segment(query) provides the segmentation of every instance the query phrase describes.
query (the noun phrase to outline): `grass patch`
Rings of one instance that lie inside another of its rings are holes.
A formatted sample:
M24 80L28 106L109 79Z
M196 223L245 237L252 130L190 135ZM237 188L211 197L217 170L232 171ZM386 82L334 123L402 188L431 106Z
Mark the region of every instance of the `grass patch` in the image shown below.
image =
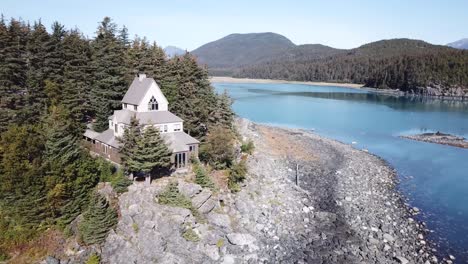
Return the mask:
M216 244L217 247L220 248L224 245L224 238L223 240L222 238L218 240Z
M201 241L200 240L200 238L194 230L190 227L188 227L182 235L182 237L188 241L195 242Z
M255 148L253 141L249 139L248 142L245 143L245 141L241 146L241 152L251 155L253 152Z
M138 233L139 232L139 228L138 224L134 222L133 224L132 222L132 227L135 233Z
M86 264L99 264L100 262L100 256L95 253L91 254L85 263Z

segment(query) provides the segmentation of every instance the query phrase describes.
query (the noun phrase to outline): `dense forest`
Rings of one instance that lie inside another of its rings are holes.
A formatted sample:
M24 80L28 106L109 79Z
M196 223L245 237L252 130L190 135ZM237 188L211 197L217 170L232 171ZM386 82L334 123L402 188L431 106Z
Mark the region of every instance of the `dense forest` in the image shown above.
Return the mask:
M293 59L272 59L271 61L242 68L235 76L245 78L284 79L282 80L339 82L363 84L368 87L392 89L398 89L405 92L432 95L455 96L468 96L468 51L458 50L448 47L432 45L423 41L404 39L397 39L393 40L385 40L364 45L358 48L350 50L337 50L333 55L317 58L307 58L307 55L297 57Z
M225 94L217 95L211 87L206 69L199 67L195 59L189 54L168 59L158 45L139 37L129 38L126 27L120 28L107 16L99 25L94 38L88 39L77 29L67 29L56 21L49 30L39 21L30 24L16 19L7 20L2 17L0 23L0 188L0 261L21 250L28 241L32 241L46 230L57 229L66 233L74 219L86 210L84 222L90 224L82 227L84 244L102 237L103 233L93 221L106 218L107 228L115 223L116 214L109 209L109 205L93 192L96 185L102 181L112 182L117 190L125 187L125 177L106 161L92 157L81 145L81 137L87 124L91 124L96 131L104 131L108 125L108 116L121 106L120 102L131 81L137 73L145 73L159 83L170 104L170 110L185 120L184 127L192 135L205 143L213 129L231 129L233 114L230 108L230 100ZM98 233L100 237L90 237Z

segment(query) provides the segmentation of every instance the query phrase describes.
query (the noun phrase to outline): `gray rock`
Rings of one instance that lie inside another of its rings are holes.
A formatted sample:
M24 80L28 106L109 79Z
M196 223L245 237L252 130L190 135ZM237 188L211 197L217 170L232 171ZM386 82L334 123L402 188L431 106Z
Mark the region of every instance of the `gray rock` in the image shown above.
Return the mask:
M51 256L49 256L45 259L45 263L48 264L60 264L60 261L57 259Z
M236 263L236 259L233 255L227 254L229 255L226 255L223 257L223 261L220 263L225 264L234 264Z
M217 246L215 245L205 245L203 250L208 257L213 260L216 261L220 259L219 250Z
M233 233L231 233L227 235L227 238L230 243L234 245L240 245L240 246L244 245L248 245L254 243L256 240L256 238L249 234Z
M210 223L212 223L217 226L225 228L230 228L231 226L231 221L228 215L215 213L211 212L213 213L208 214L207 218Z
M387 234L387 233L383 235L383 239L389 242L391 242L395 241L394 237L389 234Z
M193 206L198 209L199 208L212 196L212 192L208 189L205 188L198 194L193 197L192 202Z
M179 180L178 188L181 193L190 198L194 197L195 195L200 193L202 191L202 187L200 185L192 183L188 183L182 180Z
M401 256L396 256L398 257L395 257L398 262L404 264L408 264L409 262L406 258Z
M202 213L206 214L207 213L211 212L216 206L218 203L218 201L212 197L207 200L200 206L198 210Z

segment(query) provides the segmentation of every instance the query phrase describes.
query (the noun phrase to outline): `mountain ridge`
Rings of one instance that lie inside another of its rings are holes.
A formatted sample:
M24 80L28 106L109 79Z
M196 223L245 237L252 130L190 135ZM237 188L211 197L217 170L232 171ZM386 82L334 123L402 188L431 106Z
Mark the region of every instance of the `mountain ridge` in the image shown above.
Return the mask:
M459 40L458 40L454 42L449 43L446 45L457 49L468 49L468 38L464 38Z

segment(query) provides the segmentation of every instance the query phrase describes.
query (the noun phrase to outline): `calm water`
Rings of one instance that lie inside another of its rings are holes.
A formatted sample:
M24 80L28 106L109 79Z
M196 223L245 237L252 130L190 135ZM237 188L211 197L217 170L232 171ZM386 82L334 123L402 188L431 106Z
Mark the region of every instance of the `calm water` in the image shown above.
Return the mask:
M214 85L218 93L226 90L235 101L233 107L238 115L257 122L283 126L313 129L319 134L347 143L356 142L355 148L364 148L386 160L398 171L401 182L399 188L407 197L411 205L422 209L423 213L420 218L428 224L428 228L435 231L429 237L440 244L439 252L448 252L456 256L458 264L468 262L468 150L447 146L401 139L399 135L433 131L439 131L468 137L468 103L437 100L400 98L347 88L314 86L291 84L224 84L219 83Z

